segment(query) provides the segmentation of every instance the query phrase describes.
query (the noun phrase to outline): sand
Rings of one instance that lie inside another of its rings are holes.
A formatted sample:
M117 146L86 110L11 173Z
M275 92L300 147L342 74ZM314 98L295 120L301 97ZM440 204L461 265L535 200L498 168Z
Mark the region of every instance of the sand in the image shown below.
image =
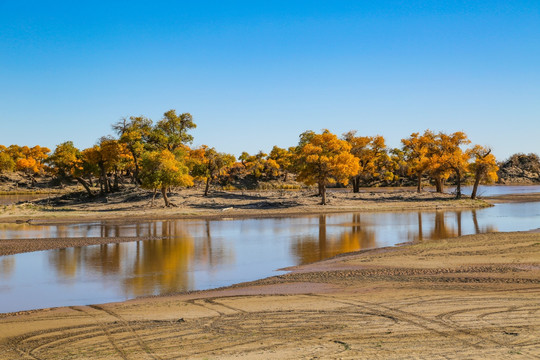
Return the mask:
M222 289L169 296L141 298L120 303L56 308L0 315L0 359L326 359L540 359L540 232L480 234L346 254L322 262L291 268L291 273ZM384 203L379 209L399 208L411 202L415 206L462 206L449 200L406 200L385 195L386 200L353 199L359 203ZM333 201L337 211L346 211ZM15 220L9 216L2 219Z

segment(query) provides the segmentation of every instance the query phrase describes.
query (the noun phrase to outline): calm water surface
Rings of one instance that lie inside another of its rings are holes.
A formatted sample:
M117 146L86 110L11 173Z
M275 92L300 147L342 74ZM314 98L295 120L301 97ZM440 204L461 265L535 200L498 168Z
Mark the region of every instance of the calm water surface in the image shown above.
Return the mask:
M482 197L502 195L515 194L540 193L540 185L493 185L491 186L479 186L477 192L477 196ZM472 186L463 186L462 189L463 194L470 195L472 192ZM450 187L445 190L450 193L454 191L455 187Z
M94 223L57 226L34 226L27 224L1 224L0 232L4 238L28 238L41 234L48 237L119 236L165 236L164 240L152 240L44 251L0 257L0 312L68 305L77 305L118 301L145 295L167 294L181 291L207 289L258 279L281 273L275 269L321 260L341 253L396 244L413 240L434 239L484 232L526 230L540 228L540 202L500 204L488 209L463 211L358 213L284 218L228 220L179 220L116 224Z

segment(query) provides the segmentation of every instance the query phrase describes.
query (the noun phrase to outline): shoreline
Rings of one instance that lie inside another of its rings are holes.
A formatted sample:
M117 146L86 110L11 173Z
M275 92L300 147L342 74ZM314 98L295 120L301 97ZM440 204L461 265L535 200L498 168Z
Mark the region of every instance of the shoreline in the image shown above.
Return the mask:
M248 203L240 203L241 208L227 207L225 211L217 209L204 209L194 213L187 213L181 208L155 208L142 210L90 211L77 211L73 213L60 210L60 216L55 216L43 211L19 211L13 214L0 214L0 225L15 226L61 225L99 221L114 224L119 222L171 220L215 220L250 219L312 216L324 214L337 214L361 212L387 212L459 210L473 210L492 206L497 203L540 201L540 193L526 194L505 195L484 200L474 200L466 199L456 200L447 196L442 198L425 198L434 194L422 194L422 200L415 199L416 193L405 192L406 200L396 197L395 191L382 195L378 193L369 197L364 194L359 194L360 200L350 200L343 207L335 204L340 198L335 199L333 204L322 206L315 203L318 199L308 198L307 203L292 207L264 209L256 208L261 202L265 205L275 206L268 197L261 199L250 199ZM148 237L123 237L119 238L109 237L105 238L99 237L75 238L31 238L9 239L0 240L0 256L37 251L105 244L110 244L134 241L148 240ZM274 201L279 206L280 198ZM238 203L239 199L232 199Z
M210 210L196 213L170 209L160 209L149 214L127 211L79 212L69 213L61 210L46 212L35 212L4 215L0 213L0 223L26 223L35 225L54 224L65 224L98 220L123 221L127 219L140 220L173 220L177 219L198 220L213 220L226 219L293 217L308 215L333 214L345 213L364 212L421 211L480 209L493 206L490 201L478 200L460 199L462 200L444 200L440 202L435 201L431 203L419 202L404 202L380 203L367 206L349 207L344 207L324 205L316 205L321 207L308 207L297 210L281 209L262 210L258 209L249 210L237 209L233 207L220 210Z
M87 201L80 201L76 198L65 199L44 199L12 205L4 205L0 210L0 223L31 223L35 224L80 222L98 220L124 220L188 219L253 218L312 215L351 212L380 211L405 211L480 208L493 206L485 200L455 199L452 195L427 192L417 193L408 189L392 189L383 191L379 189L375 191L358 193L344 192L328 192L328 205L319 205L320 199L311 191L306 190L288 191L270 190L242 192L228 192L218 191L208 197L203 197L199 191L187 190L169 195L170 201L176 206L167 208L161 206L161 199L156 199L153 207L150 203L151 195L147 192L126 192Z
M479 209L494 206L484 201L464 199L456 200L447 198L413 200L409 198L405 201L401 198L395 199L395 193L390 200L381 199L373 200L360 200L357 205L348 203L344 206L303 204L293 208L254 209L238 208L226 208L227 210L206 209L194 214L183 213L184 209L174 208L172 210L167 208L155 209L151 212L142 213L136 210L132 211L100 212L91 211L74 214L62 212L60 217L53 217L42 211L35 211L31 214L20 211L11 215L0 215L0 227L20 226L23 232L25 226L60 225L100 221L113 225L120 222L182 220L215 220L271 218L313 216L324 214L338 214L362 212L386 212L460 210ZM56 238L32 238L0 239L0 256L38 251L105 244L110 244L134 241L148 240L150 237L90 237ZM257 206L261 200L253 200L248 206ZM263 204L268 204L269 200L265 199Z

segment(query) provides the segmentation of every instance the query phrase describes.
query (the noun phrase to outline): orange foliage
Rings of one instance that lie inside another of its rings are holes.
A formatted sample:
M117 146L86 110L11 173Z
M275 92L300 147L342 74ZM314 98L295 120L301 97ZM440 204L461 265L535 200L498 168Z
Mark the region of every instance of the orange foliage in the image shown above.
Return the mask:
M350 177L358 173L360 167L358 159L350 153L351 146L347 141L339 139L338 137L327 130L323 130L322 134L316 134L312 132L306 132L302 134L297 152L297 158L298 180L310 185L317 183L322 197L322 205L326 204L326 186L338 182L340 182L346 185Z

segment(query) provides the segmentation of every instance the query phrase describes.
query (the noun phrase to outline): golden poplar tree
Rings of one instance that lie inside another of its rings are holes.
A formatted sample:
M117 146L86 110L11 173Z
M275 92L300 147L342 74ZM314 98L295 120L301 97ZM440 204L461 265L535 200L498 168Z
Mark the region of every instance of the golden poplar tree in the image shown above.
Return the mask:
M422 176L426 173L430 166L430 150L435 137L435 136L430 130L426 130L423 135L416 133L411 134L409 138L403 139L401 141L403 145L403 149L408 168L409 174L415 176L417 180L417 192L422 192Z
M174 205L168 200L167 191L170 187L177 186L193 186L193 179L189 174L189 169L181 158L177 158L173 153L168 150L155 151L143 153L141 164L141 177L142 187L154 190L154 197L157 189L161 189L165 205L167 207Z
M15 167L15 162L7 150L7 147L0 145L0 172L5 171L12 171Z
M322 198L321 202L322 206L326 204L326 189L327 185L340 182L346 185L352 175L357 174L360 168L358 158L351 154L351 145L346 141L340 139L329 131L325 129L321 134L317 134L310 131L303 133L300 137L300 141L296 151L296 168L298 172L297 180L301 181L308 185L318 184L319 188L319 192Z
M81 152L75 147L71 141L68 141L58 145L52 155L46 160L50 166L49 171L60 179L70 181L73 179L77 180L85 189L91 198L93 194L87 181L82 178L85 168Z
M471 169L475 177L473 188L471 195L471 199L476 199L478 186L482 182L491 183L498 180L497 172L499 168L497 164L495 156L491 153L491 149L480 145L475 145L473 148L468 150L469 155L475 161L470 166Z
M464 132L459 131L451 134L439 133L438 136L440 143L441 152L443 157L443 162L455 173L456 193L456 198L461 198L461 186L462 180L469 167L469 153L463 149L463 146L469 144L470 141Z
M381 180L393 180L393 175L389 166L390 158L388 155L384 137L379 135L375 136L356 136L356 131L350 131L342 135L344 139L351 145L351 153L358 158L360 168L358 174L354 175L351 179L353 187L353 192L357 193L362 182L366 184L370 182Z
M208 196L208 193L210 185L217 177L226 173L229 167L233 165L235 161L235 157L231 154L219 153L213 148L204 145L198 149L190 150L188 160L192 175L197 179L201 179L205 181L205 187L204 196Z

